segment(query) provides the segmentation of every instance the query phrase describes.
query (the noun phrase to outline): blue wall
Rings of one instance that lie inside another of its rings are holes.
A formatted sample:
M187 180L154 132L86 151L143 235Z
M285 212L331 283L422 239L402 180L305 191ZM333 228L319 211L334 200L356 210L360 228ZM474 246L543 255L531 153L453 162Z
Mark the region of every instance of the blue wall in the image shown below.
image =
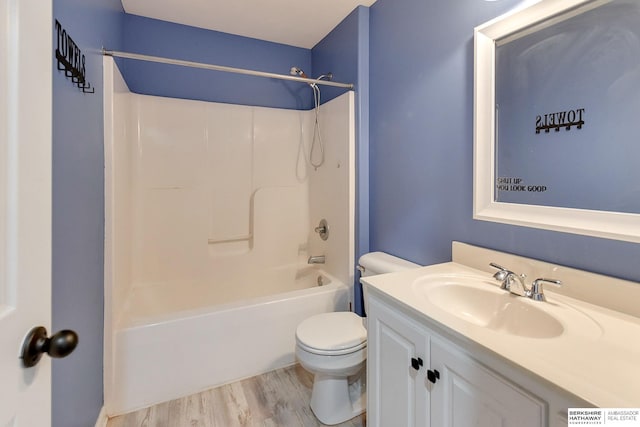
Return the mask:
M127 14L124 23L124 50L129 52L282 74L288 74L292 66L301 67L307 74L311 72L311 50L213 31ZM132 92L144 94L218 102L292 109L310 109L312 105L312 93L307 85L300 83L169 65L124 59L121 71Z
M355 84L356 122L356 162L357 166L356 187L356 261L359 256L369 251L369 8L360 6L349 15L312 49L312 68L314 77L331 72L335 81ZM323 103L344 93L344 89L321 86L321 91ZM354 300L356 312L362 313L361 300L361 286L356 279Z
M102 57L98 52L102 45L120 47L122 12L120 0L54 0L54 15L86 55L87 80L95 87L95 94L83 94L53 65L53 153L52 318L53 330L72 329L79 333L79 346L68 358L53 361L52 386L52 427L85 427L94 425L103 403L103 298L104 182Z
M368 79L368 71L365 76L359 74L358 54L362 50L361 43L363 38L368 41L368 31L369 9L361 6L355 9L311 50L312 58L312 72L314 77L332 72L334 81L346 83L355 83L357 94L362 88L359 78ZM332 99L344 93L345 89L321 86L323 103ZM364 65L368 70L368 61Z
M423 264L431 264L450 260L451 241L456 240L633 280L640 281L640 270L636 267L640 255L640 245L542 230L472 220L473 98L473 28L517 5L517 0L488 1L474 0L439 1L433 0L378 0L371 8L370 73L370 136L371 160L370 164L371 250L383 250Z

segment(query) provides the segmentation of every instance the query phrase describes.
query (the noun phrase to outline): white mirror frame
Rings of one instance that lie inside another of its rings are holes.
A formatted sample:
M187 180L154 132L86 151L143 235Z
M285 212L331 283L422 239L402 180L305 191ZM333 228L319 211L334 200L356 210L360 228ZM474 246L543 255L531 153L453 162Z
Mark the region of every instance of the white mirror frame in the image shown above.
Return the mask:
M473 219L496 222L634 242L640 242L640 215L625 213L498 202L495 199L495 57L496 41L522 30L533 32L544 22L562 20L609 2L612 0L542 0L527 8L511 12L475 28L474 35L474 187Z

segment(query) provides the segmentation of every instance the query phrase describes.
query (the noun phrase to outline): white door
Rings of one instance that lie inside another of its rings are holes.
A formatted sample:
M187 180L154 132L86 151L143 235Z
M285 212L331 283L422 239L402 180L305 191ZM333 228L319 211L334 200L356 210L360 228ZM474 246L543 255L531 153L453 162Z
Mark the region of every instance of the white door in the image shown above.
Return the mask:
M23 368L19 355L23 339L33 326L43 326L50 330L51 322L51 219L52 59L52 0L0 0L0 340L0 427L27 426L47 427L51 425L51 361L46 355L34 368Z

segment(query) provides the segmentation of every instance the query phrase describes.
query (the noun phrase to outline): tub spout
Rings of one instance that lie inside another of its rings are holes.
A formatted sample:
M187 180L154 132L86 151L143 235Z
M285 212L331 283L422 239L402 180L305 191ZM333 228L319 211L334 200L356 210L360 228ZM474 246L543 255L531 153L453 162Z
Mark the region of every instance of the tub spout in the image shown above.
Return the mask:
M324 264L325 262L325 256L323 255L319 255L321 256L310 256L308 259L308 264Z

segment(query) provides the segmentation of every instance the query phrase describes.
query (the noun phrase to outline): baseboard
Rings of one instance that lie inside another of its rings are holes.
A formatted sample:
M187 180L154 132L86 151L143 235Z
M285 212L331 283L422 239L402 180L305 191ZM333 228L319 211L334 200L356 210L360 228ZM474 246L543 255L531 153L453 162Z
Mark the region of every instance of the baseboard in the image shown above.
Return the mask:
M106 427L108 422L108 417L104 405L101 409L94 427Z

